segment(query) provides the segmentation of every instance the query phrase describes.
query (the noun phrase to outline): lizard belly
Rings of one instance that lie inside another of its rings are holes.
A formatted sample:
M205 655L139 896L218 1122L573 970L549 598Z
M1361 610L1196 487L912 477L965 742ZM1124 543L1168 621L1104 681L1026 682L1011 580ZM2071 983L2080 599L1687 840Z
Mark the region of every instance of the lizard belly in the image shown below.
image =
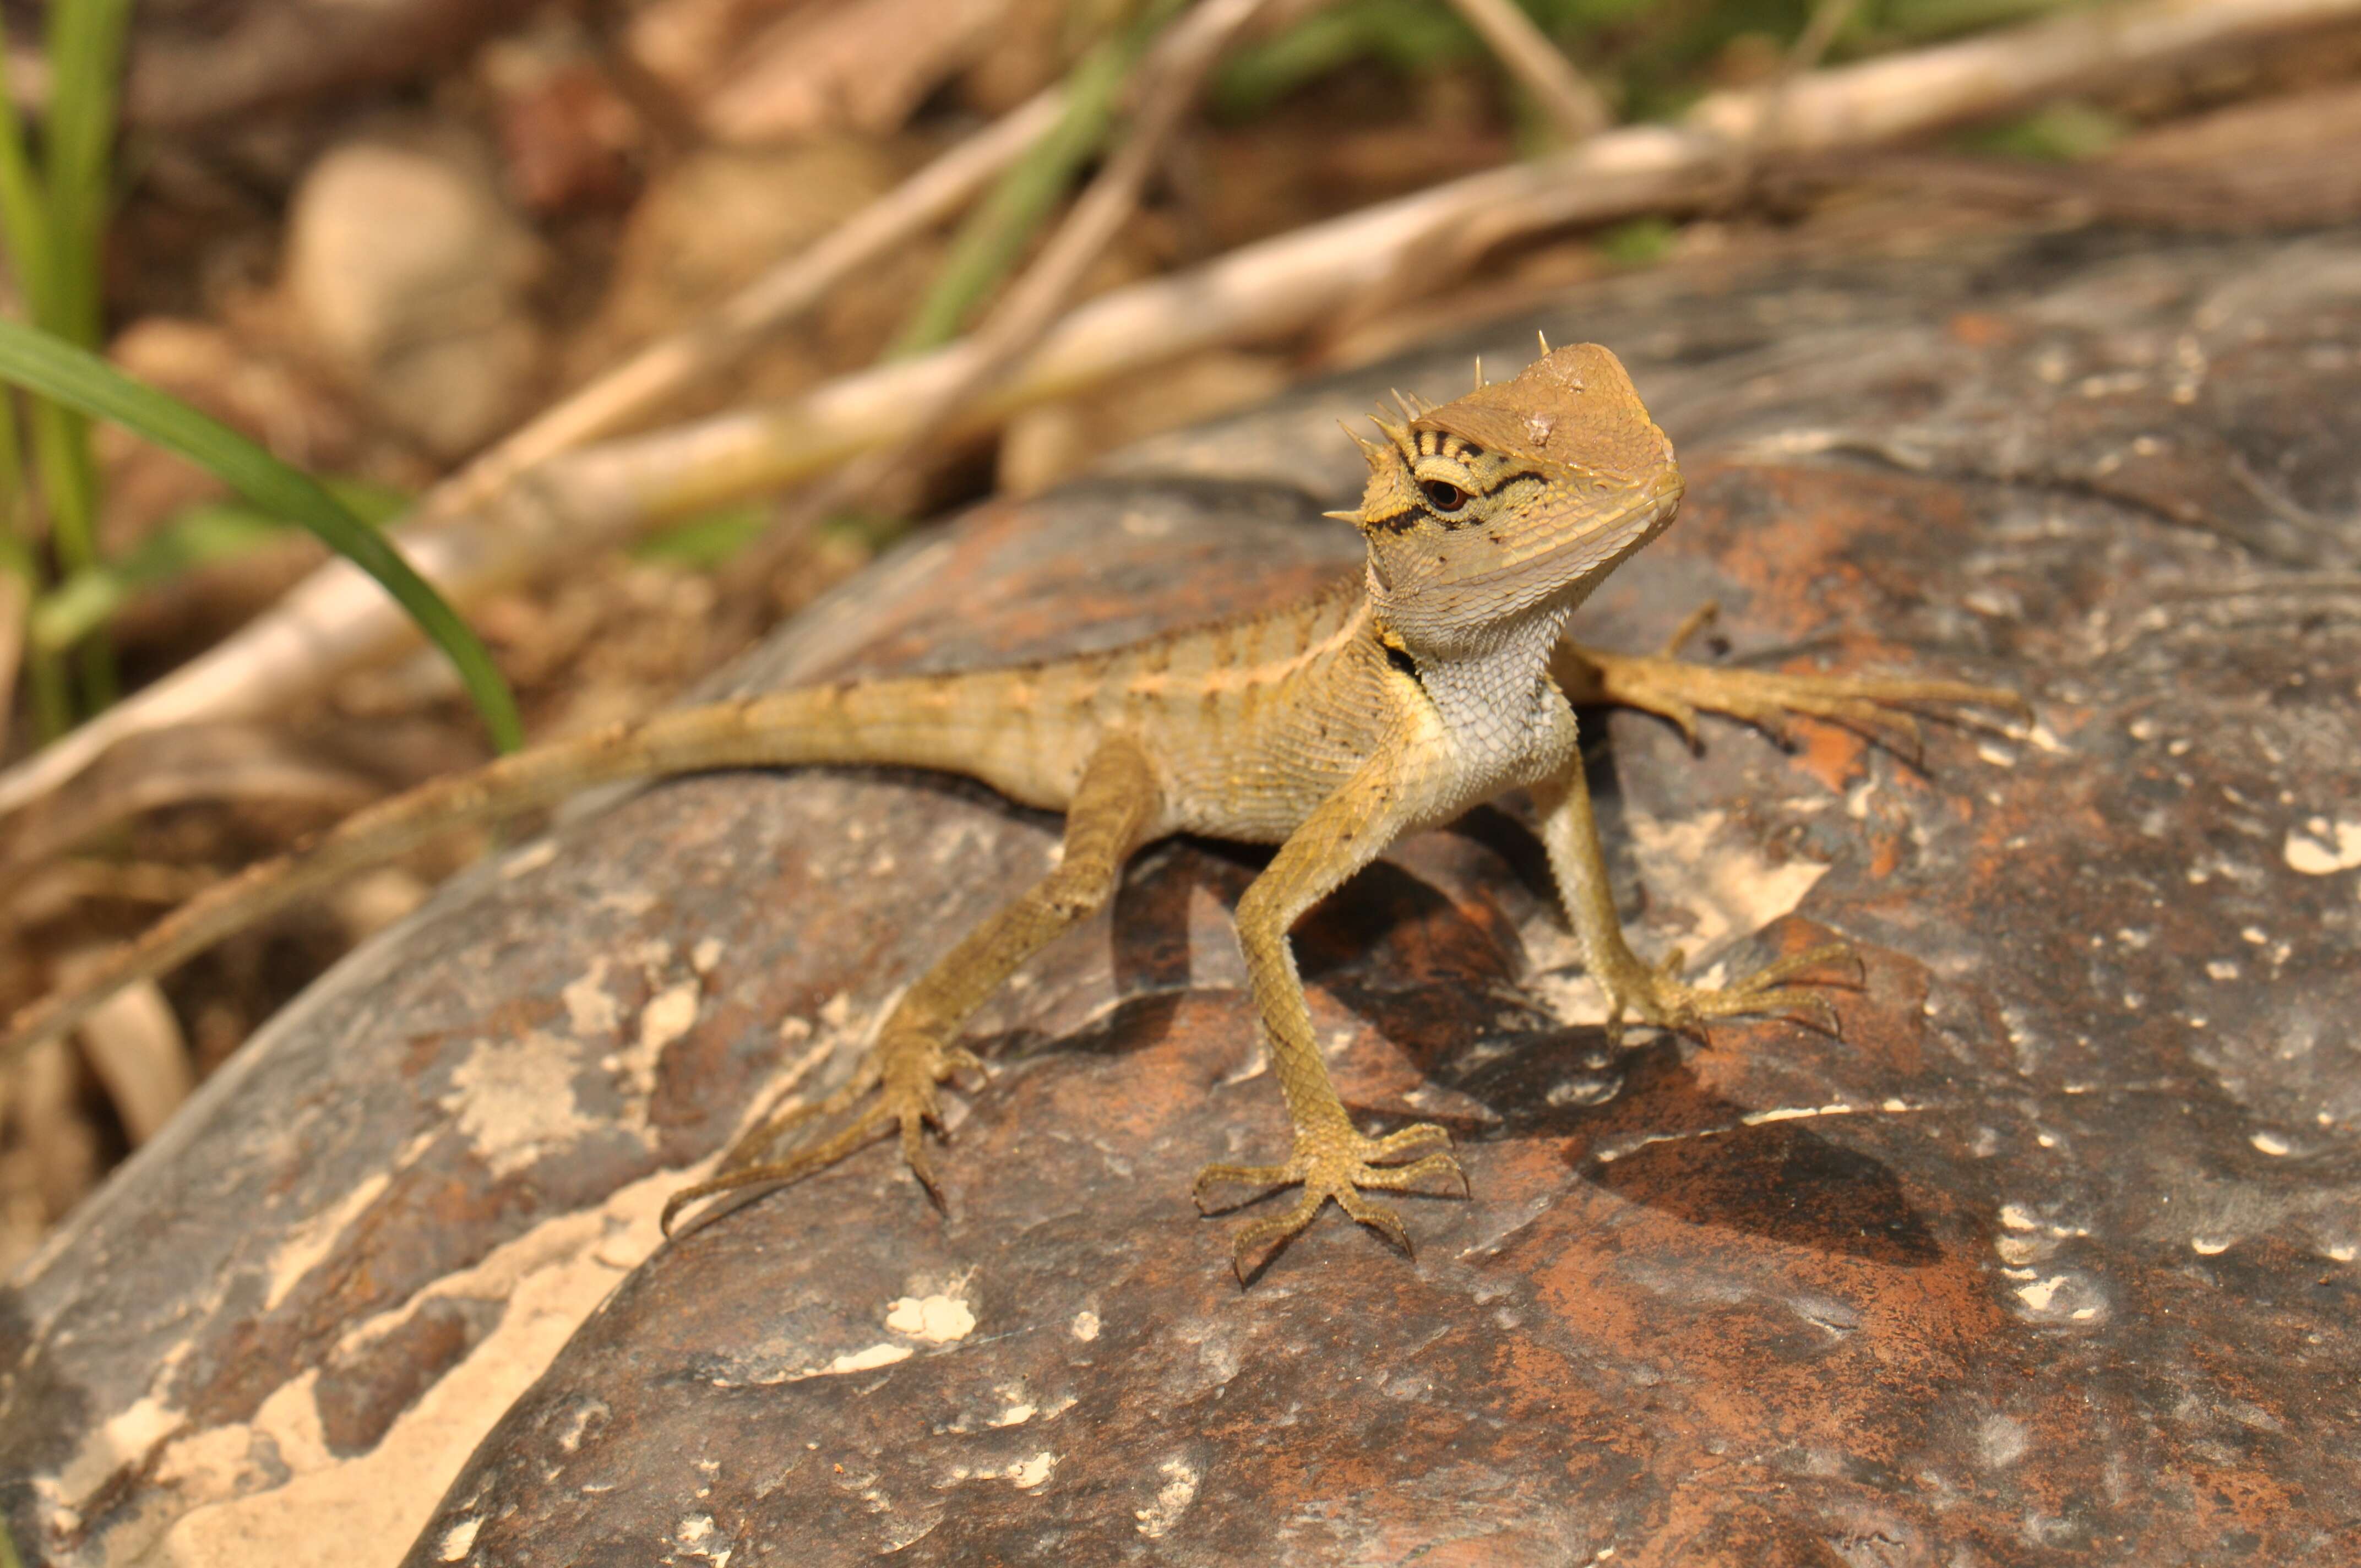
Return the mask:
M1383 752L1389 756L1388 791L1398 832L1444 824L1495 795L1558 772L1576 752L1574 715L1553 691L1539 699L1499 703L1474 724L1437 706L1415 683L1389 674L1352 689L1345 701L1284 707L1268 723L1238 731L1235 742L1165 761L1168 814L1173 829L1249 842L1281 843L1316 809Z
M1274 844L1283 841L1312 811L1358 773L1377 749L1378 738L1345 727L1310 722L1274 727L1274 732L1252 737L1255 742L1172 760L1166 764L1167 809L1174 829L1245 842Z

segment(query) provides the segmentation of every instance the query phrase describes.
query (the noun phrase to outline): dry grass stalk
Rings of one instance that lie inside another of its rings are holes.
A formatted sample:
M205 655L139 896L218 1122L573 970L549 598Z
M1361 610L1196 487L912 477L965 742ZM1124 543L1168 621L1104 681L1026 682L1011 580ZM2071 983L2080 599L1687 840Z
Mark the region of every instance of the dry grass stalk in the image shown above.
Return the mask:
M1678 126L1624 126L1542 161L1488 171L1250 246L1188 271L1113 291L1070 312L960 422L973 429L1021 405L1070 394L1113 375L1197 349L1296 333L1444 234L1478 250L1519 235L1700 204L1728 193L1751 152L1794 158L1876 148L1970 119L2008 114L2064 92L2100 89L2200 52L2361 17L2361 0L2150 0L2072 14L1939 47L1799 75L1778 90L1735 90L1708 96ZM753 409L563 455L539 466L463 524L401 541L419 568L463 603L627 538L653 522L785 486L911 433L919 411L971 374L983 356L972 338L928 356L842 377L783 407ZM269 712L304 699L351 668L411 646L413 631L363 575L340 563L324 568L235 637L0 777L0 812L11 811L61 784L120 738L177 723Z
M176 1015L154 981L130 985L93 1012L76 1032L85 1059L104 1087L131 1145L136 1148L155 1135L193 1089L195 1078L192 1061Z
M1608 128L1615 119L1604 98L1573 66L1565 55L1513 0L1450 0L1451 4L1550 117L1562 137L1576 142Z
M476 509L522 474L560 453L607 435L653 414L670 398L737 363L776 329L814 306L859 269L949 216L1016 159L1057 121L1063 94L1054 86L954 147L807 249L770 269L696 324L644 346L625 362L541 414L441 484L421 504L428 515L454 515Z
M965 344L969 351L957 374L925 395L896 440L864 454L807 499L740 568L750 580L763 581L784 561L778 541L792 539L804 523L858 500L920 459L943 429L1038 344L1093 265L1136 211L1143 191L1210 72L1231 43L1269 0L1203 0L1174 22L1137 71L1138 92L1129 133L1057 229L1043 251Z

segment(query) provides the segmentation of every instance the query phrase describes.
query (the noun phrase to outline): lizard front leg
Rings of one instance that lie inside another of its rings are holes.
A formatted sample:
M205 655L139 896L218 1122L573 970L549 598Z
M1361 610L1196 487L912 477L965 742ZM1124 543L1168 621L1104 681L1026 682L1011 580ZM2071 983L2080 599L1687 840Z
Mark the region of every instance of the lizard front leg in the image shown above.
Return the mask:
M1254 1199L1259 1190L1230 1203L1207 1204L1206 1189L1232 1184L1261 1190L1301 1183L1302 1195L1287 1212L1241 1227L1234 1241L1233 1263L1242 1283L1248 1277L1248 1258L1301 1233L1332 1198L1347 1214L1410 1253L1410 1236L1392 1210L1364 1199L1363 1190L1408 1190L1433 1178L1449 1178L1466 1192L1466 1177L1447 1149L1450 1135L1440 1126L1421 1123L1376 1138L1355 1128L1320 1054L1288 934L1297 918L1383 850L1402 827L1397 802L1409 775L1399 747L1386 747L1293 832L1237 904L1235 921L1261 1025L1291 1125L1292 1147L1285 1163L1265 1166L1210 1164L1199 1172L1192 1189L1202 1212L1220 1213Z
M930 1196L940 1201L923 1135L929 1125L939 1127L939 1085L961 1070L981 1070L979 1059L955 1041L966 1020L1024 961L1107 901L1129 856L1155 833L1160 810L1159 782L1152 763L1138 743L1119 735L1103 741L1089 762L1068 806L1060 864L1032 887L978 926L912 985L889 1014L854 1078L831 1096L766 1121L743 1136L723 1159L719 1175L673 1194L663 1212L665 1231L683 1206L707 1197L752 1186L784 1184L834 1163L897 1127L906 1163ZM790 1132L808 1120L846 1116L852 1118L819 1142L783 1157L763 1157Z
M1633 953L1624 936L1615 905L1583 764L1577 754L1562 772L1532 787L1547 856L1589 971L1607 996L1609 1042L1619 1045L1626 1012L1659 1027L1688 1028L1708 1018L1753 1014L1804 1013L1833 1033L1837 1018L1827 998L1813 989L1784 983L1796 973L1853 957L1843 943L1825 944L1774 962L1724 988L1694 987L1678 978L1684 954L1677 948L1659 965L1650 966Z
M1660 716L1677 726L1694 747L1698 741L1697 721L1699 712L1716 713L1748 723L1784 741L1788 717L1802 715L1840 724L1907 758L1917 755L1919 736L1912 707L1983 707L2029 718L2025 698L2007 689L1947 680L1839 674L1798 674L1704 664L1678 657L1680 649L1719 612L1711 602L1689 615L1657 655L1622 654L1568 641L1559 643L1552 662L1552 677L1574 706L1610 705L1632 707Z

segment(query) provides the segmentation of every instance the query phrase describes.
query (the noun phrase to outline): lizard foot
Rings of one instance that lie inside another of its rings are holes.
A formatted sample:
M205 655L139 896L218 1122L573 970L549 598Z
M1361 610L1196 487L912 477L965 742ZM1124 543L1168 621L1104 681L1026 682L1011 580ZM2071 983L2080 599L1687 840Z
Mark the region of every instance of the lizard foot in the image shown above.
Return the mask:
M1712 712L1754 726L1784 744L1793 743L1786 720L1797 715L1836 722L1914 762L1921 752L1920 733L1912 707L1954 709L1979 706L2030 719L2032 710L2021 696L2006 689L1957 681L1832 674L1796 674L1697 663L1676 656L1681 646L1718 613L1710 602L1692 614L1657 655L1626 655L1584 646L1577 652L1594 673L1581 685L1577 701L1622 705L1657 715L1679 728L1693 748L1698 745L1697 714Z
M1294 1150L1287 1164L1269 1166L1208 1165L1198 1173L1191 1190L1202 1213L1226 1212L1276 1187L1301 1184L1302 1196L1288 1212L1242 1226L1233 1241L1233 1266L1243 1285L1251 1276L1248 1260L1258 1253L1269 1253L1310 1224L1331 1198L1348 1216L1379 1233L1407 1255L1413 1252L1409 1234L1392 1209L1367 1201L1365 1190L1427 1190L1420 1184L1436 1176L1452 1179L1463 1198L1468 1191L1466 1175L1448 1149L1449 1133L1433 1124L1417 1124L1376 1139L1347 1131L1342 1138L1297 1134ZM1207 1205L1204 1191L1216 1184L1261 1189L1230 1203Z
M1798 1017L1831 1035L1841 1036L1839 1016L1825 992L1816 986L1785 984L1795 975L1839 962L1850 966L1859 979L1861 961L1847 943L1825 943L1773 962L1723 987L1695 986L1679 978L1686 954L1676 948L1659 964L1651 966L1626 951L1623 963L1610 965L1598 977L1608 1000L1607 1036L1610 1047L1620 1046L1627 1011L1645 1023L1667 1029L1693 1031L1708 1019L1749 1014L1785 1014Z
M662 1212L660 1225L668 1237L678 1212L699 1200L751 1187L784 1185L837 1162L897 1128L906 1165L939 1209L945 1204L933 1173L925 1136L928 1127L942 1132L940 1085L962 1071L983 1072L983 1063L969 1050L915 1036L881 1038L852 1080L824 1099L770 1117L741 1137L721 1161L719 1175L672 1193ZM818 1142L779 1159L763 1157L789 1134L809 1121L846 1116L859 1107L851 1118Z

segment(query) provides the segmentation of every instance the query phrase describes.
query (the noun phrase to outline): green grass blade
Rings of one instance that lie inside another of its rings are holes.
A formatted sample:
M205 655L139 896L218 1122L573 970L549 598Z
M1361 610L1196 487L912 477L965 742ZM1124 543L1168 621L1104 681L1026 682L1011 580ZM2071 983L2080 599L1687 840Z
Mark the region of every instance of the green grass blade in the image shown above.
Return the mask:
M40 323L86 347L97 347L103 330L101 248L113 194L111 171L124 45L131 0L52 0L46 42L52 87L45 122L44 161L50 204L56 288L55 316Z
M55 312L54 271L49 237L49 202L46 185L33 166L27 151L22 119L7 83L7 72L0 70L0 239L5 241L13 273L36 321L48 319ZM0 26L0 60L6 57L7 39L5 26Z
M12 267L34 323L80 345L96 348L104 332L102 247L111 199L111 155L129 0L55 0L49 8L47 41L50 91L42 142L46 170L35 172L17 109L0 86L0 236L5 239ZM94 570L102 564L97 539L99 485L86 422L77 411L36 398L29 410L32 449L58 564L69 574ZM116 686L112 652L103 640L93 640L75 652L86 710L94 711L112 703Z
M27 606L38 604L47 575L26 523L25 472L13 390L0 384L0 571L20 578ZM20 666L33 711L37 732L45 741L65 732L72 724L72 703L63 667L53 653L27 638ZM0 705L8 702L14 694L0 689ZM5 59L5 46L0 46L0 59Z
M513 699L485 648L465 623L377 531L356 516L316 481L196 410L124 375L95 356L17 323L0 321L0 378L95 418L110 420L198 464L258 507L302 524L384 587L453 663L496 742L503 750L515 750L522 737Z
M29 619L29 640L35 650L60 651L101 628L136 594L168 584L196 569L245 555L281 539L297 526L291 520L238 499L203 501L181 510L137 546L101 566L68 576L42 598ZM403 493L359 481L324 476L319 482L353 514L373 527L385 525L409 508L412 499Z
M68 648L100 628L135 594L173 580L206 565L244 555L287 534L291 522L249 506L208 503L183 511L140 543L103 566L73 574L43 597L28 619L28 636L33 646L53 652Z
M1026 247L1072 184L1077 172L1101 150L1115 119L1119 95L1135 65L1160 30L1181 8L1176 0L1153 0L1137 19L1089 51L1067 77L1064 106L1059 121L1007 170L959 231L932 286L885 354L888 358L909 356L937 348L958 335L977 306L1013 269Z
M51 537L58 564L68 574L98 569L104 563L97 541L98 483L86 420L77 410L47 397L36 397L30 405L34 455L51 525ZM96 712L112 704L117 692L111 650L103 640L94 640L75 652L86 712Z

